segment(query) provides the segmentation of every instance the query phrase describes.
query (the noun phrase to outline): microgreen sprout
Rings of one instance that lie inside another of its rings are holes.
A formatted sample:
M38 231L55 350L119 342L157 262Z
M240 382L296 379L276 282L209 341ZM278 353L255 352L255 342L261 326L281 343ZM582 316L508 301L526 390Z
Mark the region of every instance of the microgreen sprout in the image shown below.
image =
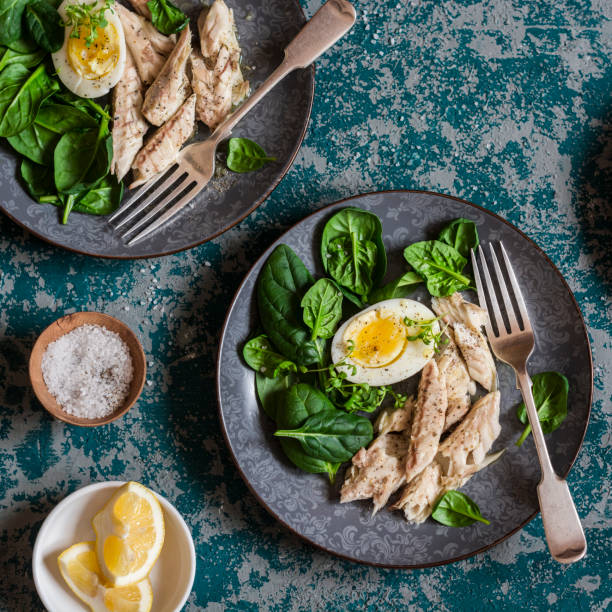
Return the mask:
M94 43L98 35L97 28L104 28L108 26L108 22L105 17L106 10L111 10L115 0L106 0L101 5L97 0L91 4L70 4L65 8L68 22L63 24L67 27L72 26L71 38L81 38L81 28L84 27L88 28L88 33L85 39L85 43L88 48Z
M437 354L442 347L448 343L448 338L444 336L444 334L448 326L448 324L443 327L438 333L434 332L433 324L445 315L442 315L433 319L425 320L414 320L407 317L404 318L404 324L408 327L415 327L419 329L418 333L414 335L407 335L407 340L412 341L420 340L427 345L433 345L434 350Z

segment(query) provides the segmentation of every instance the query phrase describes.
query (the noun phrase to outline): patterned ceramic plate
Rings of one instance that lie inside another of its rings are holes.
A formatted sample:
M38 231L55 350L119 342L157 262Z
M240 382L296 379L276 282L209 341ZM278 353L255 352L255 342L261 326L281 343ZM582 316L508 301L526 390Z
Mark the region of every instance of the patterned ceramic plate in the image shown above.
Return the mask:
M554 370L564 373L570 381L569 414L562 426L546 438L556 472L566 475L579 451L588 422L593 380L590 348L581 313L564 279L543 252L521 232L491 212L467 202L446 196L423 192L384 192L359 196L332 205L304 219L271 246L253 267L237 292L225 322L218 361L218 394L222 427L238 470L255 496L270 513L291 530L318 547L351 560L392 567L419 567L456 561L489 548L523 527L538 511L536 488L539 477L537 458L531 437L520 449L514 445L522 430L514 409L520 398L511 369L500 363L498 368L502 397L501 420L502 431L492 450L508 449L501 459L473 477L462 490L475 500L491 524L487 526L480 523L464 528L449 528L430 520L418 526L408 524L401 513L384 510L372 517L369 502L339 503L338 488L343 479L343 470L332 487L324 476L307 474L291 466L273 436L274 424L259 408L255 393L254 374L241 360L242 347L257 325L256 282L262 265L278 242L290 245L315 275L323 275L318 250L323 225L332 213L350 204L375 212L381 219L390 266L388 278L394 278L407 268L401 252L407 244L435 237L444 224L460 216L476 221L482 242L503 240L524 291L537 338L535 351L530 361L530 373ZM410 296L429 304L429 297L422 288Z
M229 229L253 211L274 189L288 170L303 140L310 115L314 91L314 67L289 74L235 129L233 135L250 137L278 160L258 171L246 174L228 174L212 181L174 221L132 247L127 247L108 225L105 218L72 213L66 226L60 225L58 211L54 206L37 204L26 192L17 178L19 171L17 156L3 138L0 143L0 208L12 219L40 238L67 249L95 256L118 258L150 257L168 254L198 245ZM228 0L228 5L233 8L242 46L246 75L255 89L282 61L283 50L306 20L297 0L253 0L245 4ZM177 4L195 21L202 5L198 0L177 0ZM209 131L200 123L198 139L204 137Z

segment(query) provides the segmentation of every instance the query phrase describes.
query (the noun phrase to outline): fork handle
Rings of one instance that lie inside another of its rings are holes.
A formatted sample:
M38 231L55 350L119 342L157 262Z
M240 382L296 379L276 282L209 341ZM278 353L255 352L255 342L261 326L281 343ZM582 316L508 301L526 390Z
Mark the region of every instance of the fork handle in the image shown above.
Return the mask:
M354 8L347 0L328 0L306 24L293 40L286 48L284 60L270 75L251 97L215 129L212 138L218 142L229 136L234 127L278 82L295 69L307 67L351 29L356 19L356 13Z
M579 560L585 555L587 546L584 532L571 495L567 482L556 474L552 466L537 413L532 393L532 382L525 369L516 372L518 386L524 399L542 472L542 477L537 488L539 502L545 534L551 555L560 563L571 563Z

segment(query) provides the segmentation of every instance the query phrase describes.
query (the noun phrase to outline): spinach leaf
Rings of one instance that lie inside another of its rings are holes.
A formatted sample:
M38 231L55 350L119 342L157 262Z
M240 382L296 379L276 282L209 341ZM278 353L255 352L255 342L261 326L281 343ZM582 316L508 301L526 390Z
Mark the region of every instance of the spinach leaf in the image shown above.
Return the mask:
M23 54L29 54L34 52L37 50L37 46L35 42L29 38L25 37L20 37L13 41L5 43L7 47L14 51ZM0 0L1 5L2 0Z
M189 18L177 7L168 0L148 0L147 5L151 13L151 19L154 26L161 32L166 35L176 33L184 29L189 22Z
M277 411L277 421L280 427L287 428L295 428L300 426L311 416L324 411L333 410L333 406L325 395L314 387L304 383L300 383L292 386L281 396ZM298 441L290 438L281 438L280 443L289 460L297 467L309 473L327 473L332 483L339 466L340 462L331 462L314 457L305 452Z
M372 304L389 299L407 297L415 288L419 284L424 280L416 273L411 271L406 273L397 279L375 290L368 295L368 302Z
M481 515L479 508L475 502L466 495L458 491L450 490L445 493L436 503L432 512L432 518L441 524L452 527L461 527L470 525L477 521L488 525L491 523Z
M15 150L38 164L49 165L53 164L54 149L61 135L73 129L84 129L97 126L96 120L86 113L75 108L63 105L45 103L41 107L33 124L29 126L17 134L8 138L8 142L12 145Z
M324 228L321 246L321 256L325 271L340 285L361 296L367 295L375 284L382 279L386 271L387 263L386 254L382 240L382 227L379 219L376 215L358 208L350 207L338 212L329 219Z
M567 416L567 404L569 385L567 378L558 372L553 371L536 374L532 377L532 392L538 415L544 433L550 433L558 429ZM521 436L515 444L520 447L531 432L525 405L523 401L518 407L517 414L519 421L526 426Z
M22 16L28 0L0 0L0 45L7 46L20 38L22 34Z
M19 64L14 64L5 68L0 75L0 136L8 137L19 133L33 122L43 101L59 88L59 85L46 74L44 66L40 66L32 73Z
M51 165L53 160L53 152L59 137L56 133L41 126L34 122L16 135L8 137L7 140L15 150L34 162L43 165ZM52 191L56 191L54 186Z
M343 296L335 283L328 279L323 278L318 280L306 293L302 299L301 304L303 311L303 318L305 323L312 331L311 337L313 340L317 338L330 338L334 335L336 327L342 316L342 302Z
M479 239L476 225L473 221L463 218L458 218L445 227L440 234L438 240L445 243L454 248L465 258L469 258L470 251L477 248L479 244Z
M297 382L297 377L293 372L286 375L281 375L275 378L270 378L257 371L255 377L257 394L265 413L276 422L277 418L277 412L284 398L286 391Z
M54 100L73 107L83 111L96 119L96 125L101 117L110 121L111 117L108 112L93 100L88 98L81 98L64 88L54 94L53 98Z
M273 161L277 158L268 156L260 145L249 139L245 138L230 138L228 145L227 166L232 172L243 173L258 170L267 163Z
M297 372L297 365L293 362L284 358L281 354L275 352L267 336L264 333L248 341L245 345L243 351L243 357L247 364L254 370L268 377L275 378L280 375L284 375L290 372Z
M263 328L273 345L290 360L300 365L309 365L319 361L320 355L316 342L311 340L310 335L302 320L301 299L313 281L312 277L296 254L286 245L280 244L272 253L264 265L257 283L257 293L260 318Z
M5 67L14 64L19 64L26 68L32 68L40 63L46 54L45 51L41 50L23 53L12 49L8 47L0 47L0 72Z
M25 11L25 21L30 34L36 43L44 50L52 53L59 50L62 47L64 39L64 27L63 22L57 10L44 0L33 0L27 4Z
M22 160L20 169L22 178L26 185L27 189L31 196L37 200L44 196L55 194L55 187L53 177L53 172L51 168L36 164L27 159Z
M88 129L80 131L70 131L62 135L56 146L54 153L54 173L57 190L62 193L75 194L95 186L102 178L108 174L112 157L112 139L108 129L108 121L103 118L98 129Z
M95 215L106 215L115 211L120 205L123 195L123 183L117 181L115 177L111 175L107 175L94 187L90 189L83 194L78 196L73 208L77 212Z
M471 279L461 273L467 261L457 250L443 242L435 240L414 243L405 248L404 256L407 261L426 282L427 288L430 294L437 297L447 296L455 292L467 289L470 285Z
M282 429L275 432L275 436L297 439L305 452L311 456L334 463L348 461L362 447L368 444L373 439L373 431L371 422L367 418L353 414L349 414L339 410L333 409L317 413L309 417L301 427L292 430Z
M359 308L363 308L365 305L364 301L358 296L353 293L344 287L338 284L338 287L342 293L345 298L350 302Z

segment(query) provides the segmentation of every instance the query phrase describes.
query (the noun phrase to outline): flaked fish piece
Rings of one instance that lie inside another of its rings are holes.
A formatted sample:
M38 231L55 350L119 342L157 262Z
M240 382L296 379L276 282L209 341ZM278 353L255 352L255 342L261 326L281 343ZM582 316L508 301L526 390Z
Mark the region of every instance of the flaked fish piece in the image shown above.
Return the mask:
M496 387L496 367L487 342L480 329L487 322L487 313L478 306L464 300L460 294L457 292L448 297L432 299L432 308L437 315L442 317L443 321L451 326L454 340L458 347L467 365L468 371L472 379L481 384L486 390L490 391Z
M191 53L191 34L189 26L183 29L176 45L166 60L161 70L150 87L146 92L142 108L142 113L149 122L157 126L164 124L179 108L190 93L189 83L186 72L187 61Z
M444 426L447 408L447 397L445 377L438 367L435 361L431 360L424 367L419 385L416 405L412 420L410 444L406 457L405 466L406 482L410 482L414 478L433 460L438 449L439 442Z
M138 151L142 148L144 135L148 129L148 125L142 115L141 110L143 98L143 86L137 71L129 49L127 49L125 69L121 78L113 90L112 100L113 110L113 125L112 129L113 157L111 165L111 171L119 181L127 174Z
M146 85L153 82L165 63L166 57L175 46L174 41L157 31L149 21L116 2L114 6L123 27L126 43L132 55L141 80Z
M380 435L393 432L409 432L411 425L415 402L414 397L410 397L406 401L403 406L398 408L390 407L381 411L376 420L374 427L375 431Z
M191 95L168 121L149 138L144 146L138 153L133 163L134 181L129 188L133 188L144 183L157 174L168 168L175 160L183 144L190 138L194 131L195 121L195 95Z
M389 498L405 481L404 462L409 443L406 435L395 433L389 433L378 436L367 449L362 447L354 456L341 490L340 503L372 498L374 506L373 515L386 504Z
M474 404L468 415L440 446L439 450L433 462L405 487L400 497L391 509L403 510L407 521L421 523L430 515L437 500L446 492L452 489L457 489L464 485L471 476L497 459L503 452L487 455L500 431L499 418L500 394L496 391L482 398Z
M236 36L233 13L222 0L216 0L209 10L203 10L198 19L202 56L194 53L191 60L192 70L192 86L198 97L197 104L197 117L212 129L217 126L231 111L232 106L240 103L248 94L250 89L249 82L244 80L240 66L241 51Z
M148 0L129 0L129 2L135 10L139 13L144 17L149 20L151 19L151 13L149 8L147 5Z
M453 340L449 336L449 340L442 352L436 358L436 362L440 371L444 373L447 393L447 409L444 427L444 432L460 421L470 408L472 395L476 393L476 386L470 376L466 365Z

